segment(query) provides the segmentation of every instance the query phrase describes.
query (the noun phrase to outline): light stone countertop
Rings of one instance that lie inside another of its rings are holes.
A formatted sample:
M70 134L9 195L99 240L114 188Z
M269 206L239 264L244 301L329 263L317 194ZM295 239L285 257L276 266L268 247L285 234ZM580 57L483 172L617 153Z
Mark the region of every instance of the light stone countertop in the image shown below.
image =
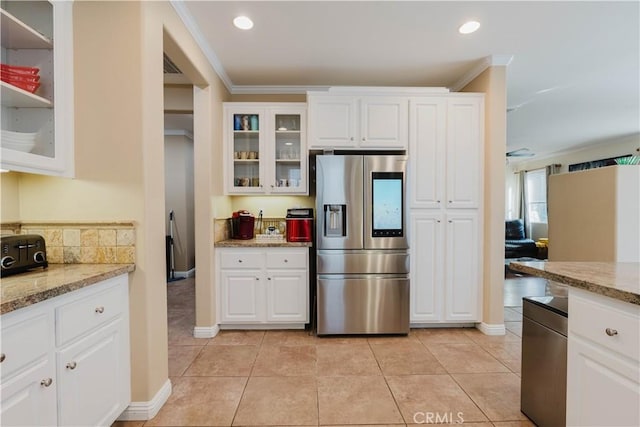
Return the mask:
M1 301L0 306L0 314L4 314L96 283L117 276L134 271L135 264L50 264L47 269L35 269L28 272L2 278L0 284Z
M640 263L592 262L514 262L510 263L510 269L565 284L569 286L589 291L625 302L640 305Z
M267 239L263 240L257 239L242 240L236 239L229 239L215 242L214 246L217 247L233 248L254 247L264 248L265 247L311 247L313 242L288 242L285 240L271 240Z

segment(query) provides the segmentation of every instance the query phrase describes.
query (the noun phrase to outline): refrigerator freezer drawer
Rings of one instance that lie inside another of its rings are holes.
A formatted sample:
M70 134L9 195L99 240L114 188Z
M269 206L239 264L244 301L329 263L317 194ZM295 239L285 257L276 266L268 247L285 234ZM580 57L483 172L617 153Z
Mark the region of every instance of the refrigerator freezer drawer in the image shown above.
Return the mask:
M407 334L409 330L409 280L407 276L392 276L386 277L381 275L365 276L335 276L319 275L317 283L318 295L318 335L347 334Z
M317 253L317 270L318 274L409 274L409 255L406 250L390 251L383 251L363 250L357 251L319 250Z

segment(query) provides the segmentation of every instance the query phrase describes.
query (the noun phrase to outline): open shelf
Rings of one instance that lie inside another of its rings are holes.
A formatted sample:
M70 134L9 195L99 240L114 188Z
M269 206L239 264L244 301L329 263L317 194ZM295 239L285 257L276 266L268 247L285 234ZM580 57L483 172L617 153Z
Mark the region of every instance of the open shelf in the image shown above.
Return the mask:
M1 29L2 47L10 49L53 49L53 41L39 33L3 9L0 9L1 18L0 25Z
M0 81L1 87L1 95L2 105L4 106L20 108L53 108L53 104L48 100L39 96L26 91L3 81Z

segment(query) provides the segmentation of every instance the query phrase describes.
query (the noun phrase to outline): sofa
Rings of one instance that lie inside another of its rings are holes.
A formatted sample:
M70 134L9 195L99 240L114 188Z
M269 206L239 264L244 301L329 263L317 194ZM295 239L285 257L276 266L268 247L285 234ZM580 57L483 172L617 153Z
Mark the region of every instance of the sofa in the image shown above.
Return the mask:
M538 250L534 241L525 237L524 223L522 219L506 220L505 223L505 258L521 258L526 257L535 258L538 254Z

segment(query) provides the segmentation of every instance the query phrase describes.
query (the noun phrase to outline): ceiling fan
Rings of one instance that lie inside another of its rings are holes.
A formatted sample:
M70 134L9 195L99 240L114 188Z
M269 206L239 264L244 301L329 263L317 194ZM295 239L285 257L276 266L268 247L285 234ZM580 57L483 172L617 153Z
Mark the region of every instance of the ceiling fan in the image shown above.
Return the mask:
M531 152L528 148L520 148L522 149L513 150L506 153L506 158L513 157L530 157L535 156L535 153Z

